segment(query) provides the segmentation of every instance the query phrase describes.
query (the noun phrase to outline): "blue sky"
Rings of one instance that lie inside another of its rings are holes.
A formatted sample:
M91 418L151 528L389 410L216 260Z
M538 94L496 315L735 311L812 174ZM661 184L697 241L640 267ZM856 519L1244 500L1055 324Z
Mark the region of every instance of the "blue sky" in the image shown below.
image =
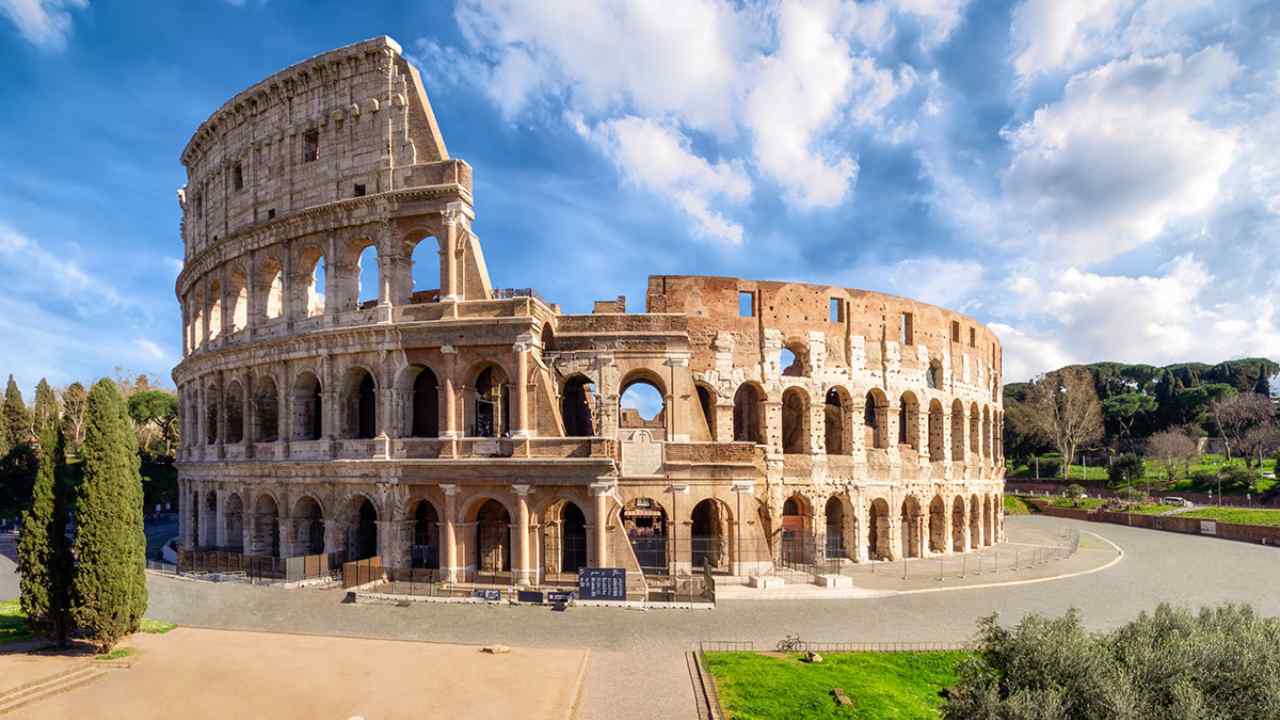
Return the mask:
M1011 381L1069 362L1112 360L1157 363L1280 354L1280 9L1275 3L1181 0L765 2L499 2L495 0L398 3L241 2L109 3L92 0L0 0L0 258L0 373L13 372L28 390L42 374L58 385L123 369L166 376L179 356L179 310L172 293L180 249L175 191L184 181L178 153L199 123L236 91L304 57L375 35L390 34L420 66L449 150L475 167L476 228L496 286L534 287L570 312L588 312L591 300L626 294L630 310L641 310L649 273L695 273L826 282L903 294L967 311L1001 333Z

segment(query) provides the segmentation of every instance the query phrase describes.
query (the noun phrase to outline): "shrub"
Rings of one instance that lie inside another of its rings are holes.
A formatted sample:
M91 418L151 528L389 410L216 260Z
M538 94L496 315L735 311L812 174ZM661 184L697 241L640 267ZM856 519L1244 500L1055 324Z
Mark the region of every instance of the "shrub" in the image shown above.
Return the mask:
M1081 485L1075 483L1071 483L1065 489L1066 496L1073 499L1083 497L1086 493L1086 489Z
M1058 476L1061 470L1062 465L1057 459L1051 459L1041 458L1039 461L1039 478L1050 478ZM1036 466L1033 458L1029 465L1033 473Z
M1107 633L1088 633L1074 609L1059 619L1030 615L1013 628L1000 627L994 615L979 621L979 654L960 668L960 683L951 690L943 714L945 719L998 718L1005 720L1148 718L1224 718L1260 720L1280 715L1280 619L1258 617L1248 605L1203 609L1197 614L1161 604L1152 614L1144 613L1123 627Z
M1145 463L1141 456L1131 453L1125 453L1117 456L1108 469L1109 484L1114 487L1125 486L1138 481L1143 477L1145 470Z
M1233 492L1240 493L1253 491L1258 477L1257 472L1238 465L1230 465L1222 468L1219 472L1219 476L1223 493Z

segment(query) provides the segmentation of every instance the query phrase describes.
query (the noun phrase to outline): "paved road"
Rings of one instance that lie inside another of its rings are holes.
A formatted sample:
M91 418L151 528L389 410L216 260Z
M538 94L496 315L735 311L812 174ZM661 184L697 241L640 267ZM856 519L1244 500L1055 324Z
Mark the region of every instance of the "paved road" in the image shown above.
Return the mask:
M1193 606L1246 601L1265 614L1280 616L1280 549L1207 538L1045 517L1010 517L1007 522L1055 530L1069 527L1095 532L1122 547L1127 555L1115 566L1097 573L1036 584L857 600L723 601L714 611L640 611L582 608L556 613L544 608L417 605L408 608L342 605L337 591L292 591L227 584L213 585L153 576L150 583L152 617L195 625L547 647L590 647L592 652L582 718L693 717L692 693L682 653L700 639L750 640L768 646L787 633L822 641L959 641L971 638L977 618L997 611L1009 623L1030 612L1060 614L1072 606L1081 609L1088 624L1096 629L1115 626L1163 601Z

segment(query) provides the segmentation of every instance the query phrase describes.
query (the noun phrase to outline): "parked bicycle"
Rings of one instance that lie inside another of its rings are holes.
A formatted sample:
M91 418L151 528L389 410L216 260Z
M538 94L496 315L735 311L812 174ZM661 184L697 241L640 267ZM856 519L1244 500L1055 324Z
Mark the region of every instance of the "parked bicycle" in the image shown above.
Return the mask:
M778 641L776 647L778 652L797 652L805 649L805 644L798 635L793 635L789 634L782 640Z

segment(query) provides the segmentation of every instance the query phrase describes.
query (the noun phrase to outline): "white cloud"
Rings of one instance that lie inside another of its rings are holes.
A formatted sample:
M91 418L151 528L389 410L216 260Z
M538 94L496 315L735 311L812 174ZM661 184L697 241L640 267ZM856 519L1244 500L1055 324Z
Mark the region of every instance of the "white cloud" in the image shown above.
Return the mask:
M143 355L153 360L164 361L168 359L168 353L158 344L148 339L139 337L141 338L135 338L134 343Z
M1010 301L1025 309L1016 325L992 325L1002 339L1006 360L1006 377L1016 381L1069 363L1105 360L1159 364L1187 361L1215 362L1246 355L1274 356L1280 346L1280 285L1258 296L1238 296L1234 301L1214 302L1209 299L1210 291L1220 282L1198 258L1184 254L1161 268L1160 274L1133 277L1087 272L1072 268L1057 276L1013 278L1009 283Z
M16 230L0 222L0 276L8 279L8 291L27 289L38 290L45 295L51 290L61 297L72 298L91 292L96 295L90 302L100 304L105 300L108 304L115 305L121 303L121 296L114 288L91 277L75 263L58 256Z
M965 10L968 4L968 0L892 0L891 4L900 12L914 16L922 22L924 31L922 39L922 43L926 49L939 45L947 40L962 21Z
M1232 54L1214 45L1186 58L1174 53L1157 58L1134 57L1113 62L1071 78L1060 101L1038 109L1030 121L1004 133L1014 155L1002 181L1012 214L1021 217L1047 254L1065 263L1089 263L1102 260L1151 241L1175 220L1197 216L1214 206L1220 182L1237 156L1237 133L1230 128L1216 128L1197 117L1228 85L1241 69Z
M1132 9L1136 0L1072 0L1068 3L1057 0L1027 0L1012 11L1012 41L1016 51L1013 60L1014 70L1023 82L1041 73L1073 68L1093 57L1115 41L1114 35L1123 14Z
M701 234L735 245L742 244L743 228L710 208L713 198L720 197L739 202L749 197L752 185L741 166L722 161L713 164L689 151L689 141L677 130L633 115L603 122L593 128L588 128L580 116L571 120L580 133L589 138L605 152L629 181L640 187L671 199L695 221Z
M0 0L0 12L12 21L26 40L34 45L45 49L60 50L64 48L72 27L71 10L88 8L88 0Z

